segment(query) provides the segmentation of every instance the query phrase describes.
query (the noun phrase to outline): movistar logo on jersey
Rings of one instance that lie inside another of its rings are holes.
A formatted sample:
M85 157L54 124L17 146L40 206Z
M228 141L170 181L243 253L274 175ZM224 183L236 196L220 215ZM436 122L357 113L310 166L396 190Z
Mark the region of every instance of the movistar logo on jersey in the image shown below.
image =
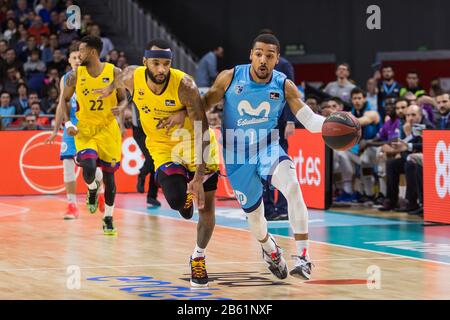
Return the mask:
M238 126L242 126L254 124L267 122L269 120L268 117L271 108L269 102L265 101L259 104L257 108L253 108L253 107L247 100L243 100L239 102L237 110L241 116L247 115L253 117L250 119L240 119L236 122Z

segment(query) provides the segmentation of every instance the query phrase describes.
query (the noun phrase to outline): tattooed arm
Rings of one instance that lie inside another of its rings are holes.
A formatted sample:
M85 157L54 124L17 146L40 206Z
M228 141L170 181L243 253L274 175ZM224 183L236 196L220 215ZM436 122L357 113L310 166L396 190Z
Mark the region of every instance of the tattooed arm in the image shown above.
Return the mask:
M189 117L194 127L194 141L197 169L194 178L189 184L188 190L193 193L197 200L199 209L203 209L204 205L204 201L203 178L205 173L206 165L203 155L203 151L209 149L210 139L209 132L209 128L205 112L204 103L201 97L198 89L194 81L189 76L185 76L182 80L178 92L180 101L186 108Z
M116 94L117 94L118 105L112 108L111 110L115 116L116 116L121 130L122 136L124 136L125 132L123 117L124 112L128 105L128 101L126 91L126 89L121 87L117 87L119 88L116 88L117 92ZM115 79L121 78L121 76L123 72L120 68L115 67L114 70L114 79L113 83L117 80ZM119 80L119 82L121 81L123 80Z

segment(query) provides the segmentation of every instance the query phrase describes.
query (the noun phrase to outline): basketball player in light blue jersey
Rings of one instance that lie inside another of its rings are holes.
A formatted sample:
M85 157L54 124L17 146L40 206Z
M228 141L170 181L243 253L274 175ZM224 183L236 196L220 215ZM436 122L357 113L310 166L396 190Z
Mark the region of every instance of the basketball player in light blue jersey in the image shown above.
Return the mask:
M61 145L60 158L63 162L64 181L65 185L68 202L67 210L64 216L65 220L77 219L79 216L76 199L76 181L75 164L74 159L77 152L75 146L74 137L68 135L65 127L64 130ZM77 68L81 63L79 51L77 46L72 46L70 49L68 61L72 69L72 70L65 74L60 83L60 92L63 92L63 88L65 85L68 74ZM63 108L62 104L65 100L60 97L56 112L54 129L51 136L46 141L46 143L52 143L58 135L58 131L63 121ZM70 101L71 108L70 113L70 120L75 126L78 121L75 114L77 111L78 106L77 105L76 96L74 95ZM104 199L103 194L99 196L99 209L104 212ZM96 181L102 181L103 175L101 170L97 167L96 176Z
M290 271L290 275L303 279L310 279L312 266L308 252L308 214L297 177L295 166L290 158L278 144L277 123L286 102L297 119L311 132L321 132L325 118L314 113L301 99L301 95L293 82L287 79L284 74L274 70L280 56L280 44L276 37L270 34L260 34L254 41L250 56L251 64L237 66L233 69L221 72L212 87L203 98L208 109L224 99L222 132L223 138L223 152L227 174L236 196L247 216L250 230L262 246L264 260L269 264L268 268L277 278L284 279L288 275L286 263L282 255L282 251L277 245L274 238L269 234L262 201L263 187L260 179L265 179L281 192L288 201L288 212L290 224L293 230L297 249L294 268Z

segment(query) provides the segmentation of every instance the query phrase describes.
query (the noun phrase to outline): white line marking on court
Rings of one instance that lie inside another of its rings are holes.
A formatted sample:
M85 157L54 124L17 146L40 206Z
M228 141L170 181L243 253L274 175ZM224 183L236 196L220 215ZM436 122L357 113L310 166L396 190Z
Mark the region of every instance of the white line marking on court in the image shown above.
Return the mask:
M407 256L391 253L373 250L353 247L325 242L314 240L309 240L310 242L344 248L368 252L381 254L386 255L400 257L405 259L409 259L428 262L450 266L450 263L445 262L415 257ZM136 210L124 209L119 209L124 211L128 211L132 213L149 216L165 218L178 221L190 223L197 223L196 221L188 220L182 220L177 218L160 215L152 215L142 212ZM233 227L221 225L216 225L216 227L220 227L240 231L250 232L250 230ZM277 235L275 236L289 239L293 238L289 236Z
M173 267L186 267L186 263L174 263L172 264L155 264L133 265L115 265L92 266L80 267L80 269L100 269L123 268L150 268ZM54 268L28 268L6 269L0 269L0 272L32 272L47 271L66 270L68 267L56 267ZM350 258L328 259L320 259L314 260L314 262L337 261L344 261L367 260L394 260L399 259L404 257L375 257L371 258ZM245 264L268 264L264 261L260 260L261 261L234 261L212 262L208 262L208 265L222 265ZM292 263L295 260L291 260Z
M13 215L26 213L30 211L30 208L13 205L4 203L0 203L0 217L10 216ZM15 210L8 212L9 211L3 212L2 207L3 206L12 208L16 209Z

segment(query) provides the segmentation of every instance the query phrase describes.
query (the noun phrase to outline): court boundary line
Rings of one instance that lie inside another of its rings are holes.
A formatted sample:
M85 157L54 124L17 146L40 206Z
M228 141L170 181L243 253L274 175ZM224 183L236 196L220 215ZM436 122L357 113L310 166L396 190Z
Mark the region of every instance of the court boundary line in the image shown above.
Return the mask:
M321 241L313 240L309 240L309 241L320 244L350 249L363 251L367 252L376 253L393 256L400 257L407 259L418 260L418 261L429 262L450 266L450 263L441 261L438 261L421 258L416 257L406 256L399 254L392 253L373 250L369 249L352 247L344 245L330 243ZM131 212L135 214L145 215L152 217L160 217L178 221L186 222L191 223L197 223L196 221L190 220L183 220L178 218L156 214L150 214L136 210L131 209L127 209L117 208L117 209ZM249 230L235 227L226 226L219 224L217 226L234 230L250 232ZM292 240L294 237L275 234L276 236Z

